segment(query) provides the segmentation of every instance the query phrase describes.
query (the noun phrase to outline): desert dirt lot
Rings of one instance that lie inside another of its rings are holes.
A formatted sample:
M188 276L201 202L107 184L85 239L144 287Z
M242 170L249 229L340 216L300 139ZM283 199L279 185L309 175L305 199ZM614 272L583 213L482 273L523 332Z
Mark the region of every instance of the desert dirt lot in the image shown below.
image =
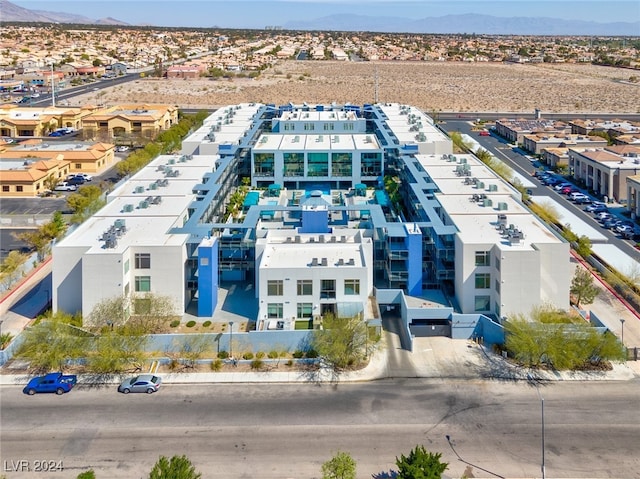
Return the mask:
M532 112L537 107L544 112L603 113L640 113L640 83L628 82L629 78L640 74L632 70L577 64L529 64L425 62L373 62L283 61L265 71L256 79L189 80L141 79L131 83L76 97L71 105L134 103L158 103L175 104L183 108L212 108L230 104L249 102L284 104L289 102L328 103L334 102L360 104L374 102L377 82L378 101L415 105L427 112L443 111Z

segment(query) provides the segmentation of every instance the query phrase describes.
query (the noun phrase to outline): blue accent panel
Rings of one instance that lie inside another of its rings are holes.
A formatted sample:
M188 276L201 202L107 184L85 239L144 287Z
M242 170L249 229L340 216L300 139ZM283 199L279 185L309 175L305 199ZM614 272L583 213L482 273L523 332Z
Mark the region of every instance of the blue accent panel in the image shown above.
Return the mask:
M330 233L330 230L328 226L328 215L329 213L327 209L313 210L305 210L302 211L302 227L299 229L300 233Z
M207 238L202 241L198 247L198 317L211 317L216 309L218 298L218 252L219 246L217 238Z
M416 224L408 224L404 226L407 233L405 241L405 245L408 252L407 264L408 272L407 291L409 295L418 296L422 293L422 233Z

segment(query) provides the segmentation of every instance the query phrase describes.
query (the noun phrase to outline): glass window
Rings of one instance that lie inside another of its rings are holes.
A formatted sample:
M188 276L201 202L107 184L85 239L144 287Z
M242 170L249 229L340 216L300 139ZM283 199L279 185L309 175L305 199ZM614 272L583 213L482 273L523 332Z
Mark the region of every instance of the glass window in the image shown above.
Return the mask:
M274 153L254 153L254 176L273 176L274 172Z
M336 297L335 284L335 280L330 280L326 279L321 281L321 288L320 297L323 299L332 299Z
M332 123L324 123L323 128L326 131L333 131L334 129L334 124Z
M308 176L329 176L329 164L328 153L308 153L307 157L308 167Z
M304 126L304 130L309 131L313 131L315 129L315 125L312 123L305 123Z
M201 257L200 260L200 265L203 266L208 266L209 264L209 258L207 257Z
M500 293L500 283L498 279L496 279L495 282L495 289L497 293Z
M267 306L267 315L269 319L281 319L283 316L283 304L281 303L269 303Z
M298 303L297 306L297 317L300 318L310 318L312 317L312 313L313 307L312 303Z
M125 274L129 272L130 267L130 263L129 259L127 259L124 264L124 272Z
M495 258L495 266L498 271L500 271L501 263L500 259L497 255Z
M349 122L345 122L344 124L343 122L343 127L344 131L353 131L354 129L354 124Z
M484 312L490 311L490 296L475 296L475 311Z
M17 187L16 185L16 191L19 192L23 192L23 187L22 185L18 185Z
M284 123L283 129L285 130L283 131L292 131L296 128L295 127L293 123Z
M490 266L490 255L489 251L476 251L475 254L475 265L478 266Z
M479 274L475 274L475 288L478 289L486 289L490 288L490 274L486 273L477 273Z
M138 269L150 269L150 254L148 253L136 253L134 256L134 260L135 268Z
M135 291L138 292L149 292L151 291L150 282L150 276L136 276L135 279Z
M304 153L283 153L284 167L284 176L304 176Z
M4 192L8 192L10 191L10 187L7 185L3 185L2 187L2 191Z
M298 280L297 283L297 295L300 296L306 296L311 295L313 294L312 281L313 280Z
M352 153L332 153L331 176L352 176Z
M358 279L345 279L344 282L344 294L347 295L356 295L360 294L360 280Z
M282 296L283 294L283 281L281 280L268 280L267 285L267 294L270 296Z
M361 158L361 176L380 176L382 171L382 162L380 153L362 153Z

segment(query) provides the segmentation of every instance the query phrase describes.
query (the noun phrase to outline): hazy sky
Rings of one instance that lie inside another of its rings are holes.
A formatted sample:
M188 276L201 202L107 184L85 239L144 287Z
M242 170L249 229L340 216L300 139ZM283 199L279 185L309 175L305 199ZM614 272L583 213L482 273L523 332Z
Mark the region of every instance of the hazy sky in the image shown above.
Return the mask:
M506 17L521 16L531 16L602 22L627 22L640 20L640 0L496 0L492 1L478 0L473 1L457 0L442 1L422 0L229 0L135 0L123 1L61 0L57 1L13 0L13 4L30 9L80 14L95 19L110 17L135 25L177 26L237 28L262 28L266 26L284 26L288 21L314 19L333 14L355 14L371 16L389 16L416 19L454 14L477 13Z

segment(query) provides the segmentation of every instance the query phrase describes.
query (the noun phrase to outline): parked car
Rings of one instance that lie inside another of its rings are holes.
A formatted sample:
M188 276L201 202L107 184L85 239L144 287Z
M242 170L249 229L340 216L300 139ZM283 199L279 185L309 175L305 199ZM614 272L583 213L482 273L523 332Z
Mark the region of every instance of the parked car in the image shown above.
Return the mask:
M634 238L636 234L635 227L632 225L627 224L623 222L616 225L615 230L618 234L620 234L623 238L630 239Z
M71 180L75 178L80 178L86 182L88 182L92 181L93 177L91 175L84 173L74 173L76 174L72 174L67 177L67 181Z
M118 392L121 392L125 394L138 392L151 394L158 390L162 382L160 377L150 374L144 374L135 377L129 378L123 381L118 388Z
M33 395L37 393L55 393L59 395L69 392L77 382L77 375L65 375L60 372L50 373L46 375L32 378L23 390L23 394Z
M115 149L116 152L125 152L129 150L129 147L124 145L119 145L121 146L117 146Z
M86 182L85 178L83 176L75 175L73 177L67 180L67 183L71 185L81 186L82 185Z
M60 137L64 136L64 133L61 131L54 131L48 134L49 137Z
M581 203L585 203L590 202L590 198L586 195L583 193L574 191L570 193L568 197L572 201L579 204Z
M611 218L612 218L612 214L606 211L602 211L604 212L598 212L595 216L596 220L597 220L602 223Z
M595 201L585 208L585 211L594 213L603 212L607 211L608 209L605 203L596 201Z
M78 187L74 184L70 184L72 183L65 181L60 183L55 186L54 191L76 191Z
M569 186L565 186L559 191L563 194L568 195L574 192L574 191L573 187Z
M559 192L563 189L567 187L571 187L572 186L571 183L563 182L562 182L553 186L554 190L555 190Z
M479 136L490 136L490 132L486 130L482 130L479 132Z
M618 218L612 216L612 217L606 219L602 221L602 226L607 229L615 229L620 223L621 225L621 220Z

